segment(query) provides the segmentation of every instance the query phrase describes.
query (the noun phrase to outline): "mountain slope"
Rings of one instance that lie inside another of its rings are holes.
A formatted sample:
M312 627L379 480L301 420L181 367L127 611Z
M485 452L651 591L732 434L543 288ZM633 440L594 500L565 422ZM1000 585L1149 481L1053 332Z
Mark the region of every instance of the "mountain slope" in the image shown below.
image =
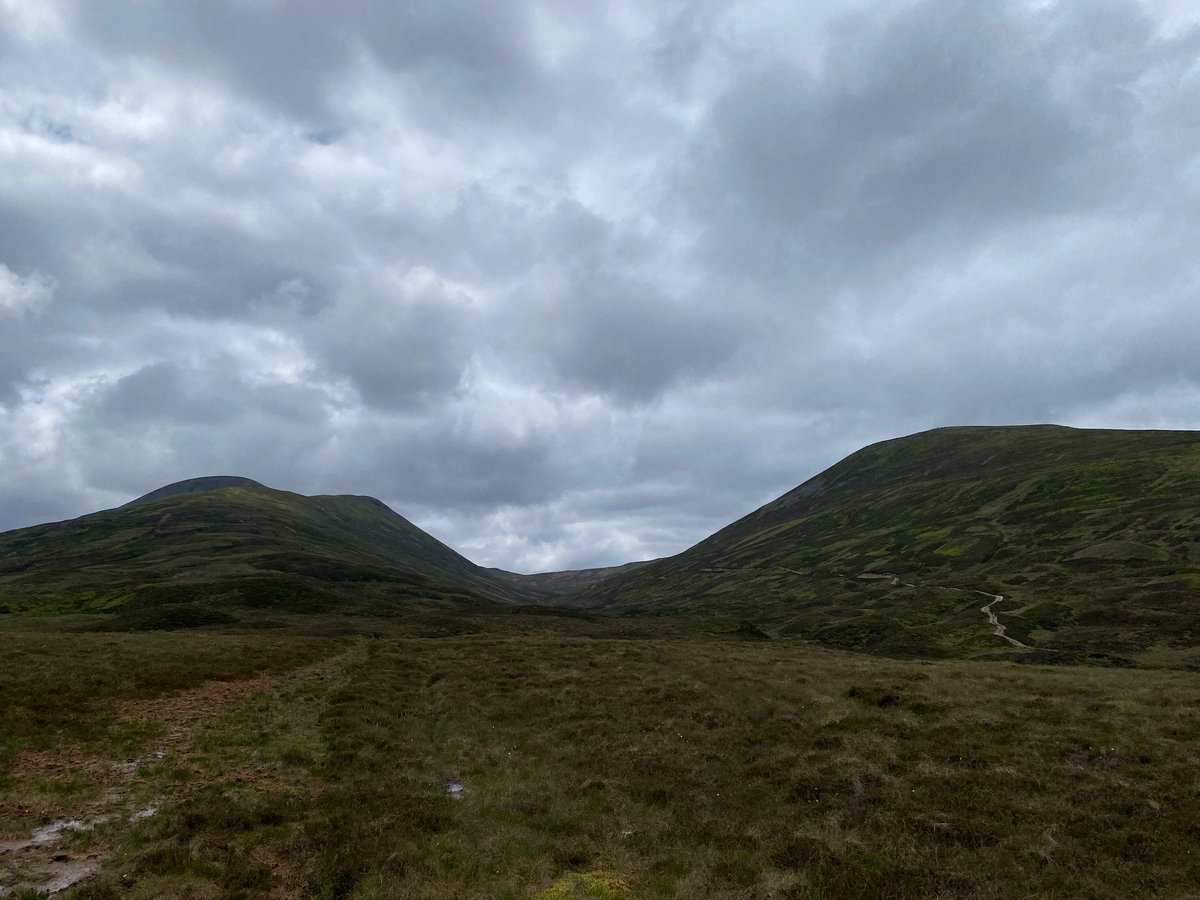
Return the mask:
M249 480L220 477L173 484L120 508L96 513L73 520L0 534L0 602L11 608L108 608L148 595L192 595L202 586L227 588L233 580L285 576L311 587L335 587L427 599L453 597L513 603L527 599L525 591L495 578L373 498L354 496L305 496L267 488Z
M1046 651L1179 663L1199 659L1200 638L1200 432L1078 430L1053 426L945 428L869 446L679 555L659 561L573 594L572 603L627 613L736 616L777 635L802 637L837 645L899 654L956 655L1021 650L995 635L981 606L989 602L976 591L1005 597L991 609L1015 640Z
M533 574L518 574L495 568L486 569L489 575L524 592L542 592L550 598L571 593L647 565L649 561L637 561L616 566L571 570L544 572Z

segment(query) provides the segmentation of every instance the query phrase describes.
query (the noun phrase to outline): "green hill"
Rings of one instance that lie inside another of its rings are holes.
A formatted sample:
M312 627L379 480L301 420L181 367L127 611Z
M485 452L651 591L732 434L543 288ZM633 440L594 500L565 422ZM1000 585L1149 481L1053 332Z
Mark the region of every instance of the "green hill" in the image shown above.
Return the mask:
M1200 659L1200 432L1078 430L1052 426L943 428L869 446L679 555L653 563L577 592L570 603L627 614L671 614L725 619L728 626L890 654L937 655L1020 654L1049 661L1092 657L1184 665ZM1004 597L988 609L1008 631L999 637L982 608L994 597Z
M271 489L252 481L221 476L182 482L159 489L125 506L58 523L0 533L0 604L12 611L52 612L136 609L175 604L175 613L163 627L188 623L188 616L210 622L230 602L312 612L349 597L355 601L409 599L452 603L521 602L541 597L515 582L500 581L376 500L359 496L307 496Z

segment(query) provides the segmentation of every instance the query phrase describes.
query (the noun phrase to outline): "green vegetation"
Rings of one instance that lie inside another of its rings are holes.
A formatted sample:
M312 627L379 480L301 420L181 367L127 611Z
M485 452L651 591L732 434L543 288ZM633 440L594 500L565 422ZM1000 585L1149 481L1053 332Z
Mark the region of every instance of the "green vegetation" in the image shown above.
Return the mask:
M676 557L651 563L575 593L567 602L623 615L737 615L770 634L897 656L1021 656L1042 661L1200 666L1200 432L1083 431L1052 426L941 429L866 448ZM1006 596L997 611L1011 636L1038 649L1026 652L995 639L978 608L985 602L976 591Z
M502 604L558 604L611 615L687 617L724 634L807 641L898 657L1014 657L1039 662L1190 667L1200 663L1200 433L1085 431L1049 426L942 429L866 448L676 557L609 568L525 576L476 566L378 502L367 497L303 497L230 477L199 479L162 488L121 509L0 535L0 610L50 615L91 611L109 616L108 629L127 631L249 625L276 627L259 612L392 616L436 608L456 618ZM1005 596L995 611L1017 646L998 639L983 612L981 594Z
M264 485L252 479L239 476L205 476L172 483L154 490L128 503L126 507L145 504L168 498L229 488L271 490Z
M541 615L478 618L476 634L429 638L393 621L371 621L359 637L278 634L274 663L318 661L300 673L273 675L223 701L206 686L137 706L143 723L116 745L101 733L54 737L63 765L39 767L9 755L0 831L18 837L39 821L121 810L119 817L66 839L53 851L74 859L98 853L100 872L73 890L76 898L225 897L821 897L1184 896L1200 879L1192 811L1200 804L1194 769L1200 730L1200 677L1192 673L947 661L890 660L790 643L717 639L652 623L611 622L629 631L617 639L604 621ZM123 708L152 688L138 676L117 688L109 666L115 640L149 673L199 637L211 656L243 650L260 665L259 634L84 635L67 664L77 676L104 685L93 721L125 721ZM29 669L26 661L64 636L20 629L2 634L23 656L7 671L29 671L23 689L5 695L9 711L68 681L54 666ZM180 728L177 710L198 692L200 714ZM58 726L49 721L25 746L48 747ZM135 778L111 775L128 756L140 760ZM156 811L132 822L130 812L148 802Z

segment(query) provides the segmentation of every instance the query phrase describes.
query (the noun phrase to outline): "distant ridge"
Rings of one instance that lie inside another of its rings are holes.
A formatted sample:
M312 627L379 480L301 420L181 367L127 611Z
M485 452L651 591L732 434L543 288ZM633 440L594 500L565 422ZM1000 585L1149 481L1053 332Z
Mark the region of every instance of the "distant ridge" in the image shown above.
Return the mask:
M218 475L220 476L206 476L182 480L156 489L135 499L124 505L125 508L182 495L229 488L249 488L266 489L266 486L252 479L239 476Z
M544 572L533 574L519 574L496 568L490 568L486 571L500 581L522 589L542 591L550 595L565 595L624 573L632 571L656 560L632 562L615 566L572 570Z
M315 605L393 612L396 601L431 603L448 610L495 604L571 607L597 615L694 617L715 633L798 639L895 656L992 656L1058 663L1085 659L1109 663L1200 668L1200 432L1087 430L1045 425L944 428L870 445L675 557L599 569L522 575L478 566L375 499L361 496L307 496L273 489L241 476L207 476L169 484L117 509L0 534L0 610L105 612L180 603L192 595L214 609L234 594L259 604L267 593L319 592Z

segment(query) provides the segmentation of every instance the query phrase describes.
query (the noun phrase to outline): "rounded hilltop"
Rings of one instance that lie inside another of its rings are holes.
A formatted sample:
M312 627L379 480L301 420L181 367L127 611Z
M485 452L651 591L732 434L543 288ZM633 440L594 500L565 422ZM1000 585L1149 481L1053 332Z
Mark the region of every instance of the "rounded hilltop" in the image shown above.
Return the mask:
M169 497L229 488L250 488L265 489L266 486L252 479L239 476L218 475L216 476L206 476L183 480L163 486L137 498L125 506L132 506L164 499Z

